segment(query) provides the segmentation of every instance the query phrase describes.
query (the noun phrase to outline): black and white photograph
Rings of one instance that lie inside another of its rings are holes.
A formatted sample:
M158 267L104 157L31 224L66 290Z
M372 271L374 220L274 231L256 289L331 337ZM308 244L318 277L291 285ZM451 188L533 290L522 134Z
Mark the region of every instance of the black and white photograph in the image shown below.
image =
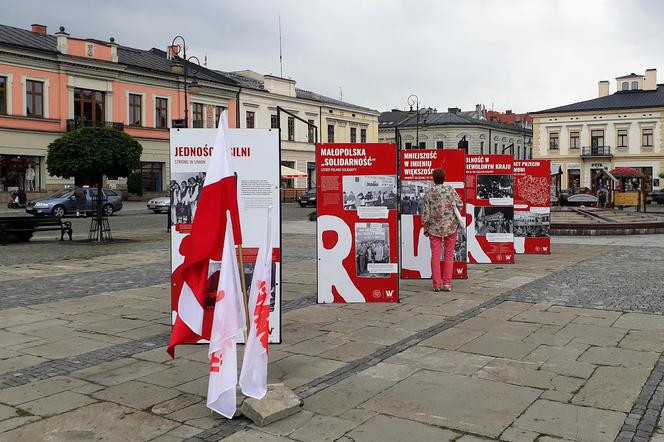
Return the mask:
M513 175L478 175L476 187L477 189L477 198L480 199L505 198L513 198Z
M389 223L357 223L355 226L355 245L357 276L364 277L389 277L390 275L386 273L373 273L369 271L370 264L385 264L390 262Z
M460 228L458 230L454 253L454 262L467 262L467 233L465 228Z
M514 211L512 207L475 207L474 213L476 234L481 236L491 233L503 233L508 234L513 233L513 225Z
M396 209L397 195L397 181L395 176L383 175L371 175L367 176L344 176L342 184L344 210L356 210L360 207L385 207L388 209Z
M244 263L243 266L245 281L248 295L251 287L255 265L255 261L250 263ZM270 302L270 312L274 311L275 304L276 282L276 265L273 261L271 272L271 279Z
M182 172L172 174L172 179L170 183L171 209L171 218L173 224L180 223L192 223L195 215L199 197L204 183L206 172Z
M401 181L400 206L400 210L401 214L422 215L424 210L424 201L423 197L425 192L431 187L432 183L429 181Z
M516 211L514 214L514 235L517 237L546 237L550 236L550 213L536 213L521 211Z

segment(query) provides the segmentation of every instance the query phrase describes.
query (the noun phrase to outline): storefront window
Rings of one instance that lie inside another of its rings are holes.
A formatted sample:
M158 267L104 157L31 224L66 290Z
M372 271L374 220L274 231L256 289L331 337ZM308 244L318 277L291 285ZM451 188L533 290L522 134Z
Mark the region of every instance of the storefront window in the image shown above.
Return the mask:
M40 191L40 157L28 156L0 155L0 192L8 192L21 189L27 192Z
M141 162L140 173L143 179L144 190L148 192L162 192L162 180L163 176L162 172L163 168L163 163L159 162Z
M294 188L294 179L285 179L283 178L279 181L281 181L281 188ZM281 161L281 165L294 169L295 167L295 162L293 161L287 161L283 160L285 161Z
M580 186L580 170L576 169L571 169L567 171L568 173L568 188L572 190L573 193L575 189L578 190Z

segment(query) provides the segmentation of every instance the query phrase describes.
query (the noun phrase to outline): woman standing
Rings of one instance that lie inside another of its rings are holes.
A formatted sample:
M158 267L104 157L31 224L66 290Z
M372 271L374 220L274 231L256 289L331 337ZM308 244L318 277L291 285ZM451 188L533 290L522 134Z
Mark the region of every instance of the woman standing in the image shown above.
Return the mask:
M462 202L455 190L450 186L444 184L445 178L445 172L439 168L433 170L432 177L435 185L427 190L424 195L423 221L424 232L430 239L433 286L434 291L451 291L451 282L453 267L453 258L458 228L460 227L453 208L462 209ZM444 248L444 260L442 276L440 263L442 245Z

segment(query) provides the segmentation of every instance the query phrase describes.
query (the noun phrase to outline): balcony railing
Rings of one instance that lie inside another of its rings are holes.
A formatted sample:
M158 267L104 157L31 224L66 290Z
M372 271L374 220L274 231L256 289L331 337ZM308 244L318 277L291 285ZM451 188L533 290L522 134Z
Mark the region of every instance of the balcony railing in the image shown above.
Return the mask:
M93 127L108 128L117 130L122 131L124 128L124 124L115 122L98 121L92 120L80 119L67 119L66 130L71 131L79 129L85 127Z
M582 148L581 157L612 157L612 151L611 146L595 146L589 147L587 146Z

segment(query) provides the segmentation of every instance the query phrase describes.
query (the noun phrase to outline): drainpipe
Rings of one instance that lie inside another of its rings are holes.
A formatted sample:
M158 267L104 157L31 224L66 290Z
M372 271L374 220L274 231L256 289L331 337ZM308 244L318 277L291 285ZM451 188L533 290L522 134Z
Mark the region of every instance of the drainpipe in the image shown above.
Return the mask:
M241 87L237 90L236 97L236 128L240 128L240 97Z

